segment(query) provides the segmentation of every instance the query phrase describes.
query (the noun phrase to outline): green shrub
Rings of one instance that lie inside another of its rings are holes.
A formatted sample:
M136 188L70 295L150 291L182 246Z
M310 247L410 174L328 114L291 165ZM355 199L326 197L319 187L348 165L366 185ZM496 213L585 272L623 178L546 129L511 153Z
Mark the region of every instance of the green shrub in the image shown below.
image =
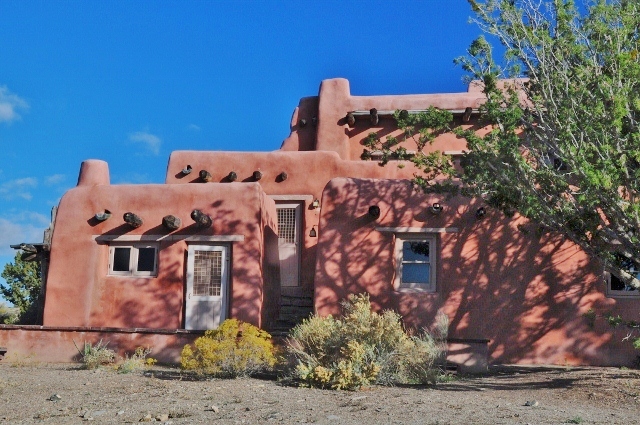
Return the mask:
M292 330L288 348L296 363L293 376L309 386L324 388L355 390L371 384L391 385L401 383L434 383L442 373L442 366L446 345L446 336L448 325L448 318L442 313L438 314L438 326L434 336L425 331L421 334L412 336L406 333L401 323L401 318L396 312L386 311L380 314L372 311L368 294L351 295L343 304L343 313L340 318L312 316L298 325Z
M80 354L82 363L86 369L94 369L102 365L110 365L114 363L116 359L116 352L106 347L109 343L105 343L101 340L94 345L88 342L84 343L82 350L76 345L76 348Z
M138 347L132 356L126 356L122 363L118 367L118 371L121 373L128 373L135 372L154 365L157 361L153 358L147 357L152 352L151 348Z
M19 309L15 308L10 308L4 303L0 303L0 324L14 324L18 322L19 318Z
M205 335L196 339L193 345L186 345L181 354L181 365L183 369L196 371L201 373L224 377L231 377L246 376L272 368L276 362L273 345L269 334L250 324L233 319L226 319L217 329L206 331Z

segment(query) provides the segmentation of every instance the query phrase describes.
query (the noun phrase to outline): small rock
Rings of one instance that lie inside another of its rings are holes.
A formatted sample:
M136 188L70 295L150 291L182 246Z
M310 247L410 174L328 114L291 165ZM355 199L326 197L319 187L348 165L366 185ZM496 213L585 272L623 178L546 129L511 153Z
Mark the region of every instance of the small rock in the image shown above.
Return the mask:
M117 412L118 417L120 415L122 415L126 412L123 410L121 410Z
M526 401L524 405L527 406L531 407L535 407L539 405L538 401L536 400L529 400L531 401Z
M102 416L106 414L108 412L104 410L97 410L99 411L94 411L92 415L95 417L96 416Z
M50 401L55 402L59 401L63 398L58 394L54 394L49 397L49 399Z
M160 414L155 417L156 421L164 422L169 420L169 415L167 414Z
M327 416L327 419L330 420L340 420L341 418L339 416L335 415L331 415Z
M351 403L357 403L367 398L367 396L359 396L351 398Z
M211 405L210 408L210 410L214 412L214 413L218 413L219 411L219 407L215 405Z
M139 422L151 422L152 420L152 415L149 413L146 414L146 415L139 420Z

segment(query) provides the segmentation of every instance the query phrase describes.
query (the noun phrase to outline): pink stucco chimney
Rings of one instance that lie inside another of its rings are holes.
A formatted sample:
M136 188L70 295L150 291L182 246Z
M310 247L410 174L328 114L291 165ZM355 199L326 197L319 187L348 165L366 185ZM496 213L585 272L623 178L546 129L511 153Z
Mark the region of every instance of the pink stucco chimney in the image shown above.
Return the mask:
M106 161L92 159L83 161L81 165L77 186L85 186L108 185L110 184L109 168Z

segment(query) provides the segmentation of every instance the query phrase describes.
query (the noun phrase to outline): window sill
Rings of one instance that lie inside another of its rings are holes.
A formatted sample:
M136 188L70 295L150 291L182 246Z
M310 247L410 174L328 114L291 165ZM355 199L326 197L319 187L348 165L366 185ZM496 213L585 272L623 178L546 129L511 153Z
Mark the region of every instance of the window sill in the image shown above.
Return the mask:
M640 292L638 291L607 291L606 293L606 297L608 298L619 299L640 299Z
M438 293L435 289L417 288L394 288L394 292L406 294L438 294Z
M157 274L155 275L146 275L126 274L115 274L111 273L106 275L108 276L106 277L115 278L137 278L150 279L157 278Z

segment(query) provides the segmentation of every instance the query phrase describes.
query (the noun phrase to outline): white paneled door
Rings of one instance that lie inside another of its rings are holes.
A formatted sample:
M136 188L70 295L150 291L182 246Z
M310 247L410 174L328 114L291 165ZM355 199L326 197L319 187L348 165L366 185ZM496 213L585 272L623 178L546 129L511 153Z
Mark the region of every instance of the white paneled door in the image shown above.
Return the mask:
M300 241L301 215L302 205L299 203L277 203L278 233L278 243L280 266L281 286L286 287L299 286L300 253Z
M228 292L228 246L204 246L193 245L188 248L185 311L185 328L193 330L216 329L227 316Z

